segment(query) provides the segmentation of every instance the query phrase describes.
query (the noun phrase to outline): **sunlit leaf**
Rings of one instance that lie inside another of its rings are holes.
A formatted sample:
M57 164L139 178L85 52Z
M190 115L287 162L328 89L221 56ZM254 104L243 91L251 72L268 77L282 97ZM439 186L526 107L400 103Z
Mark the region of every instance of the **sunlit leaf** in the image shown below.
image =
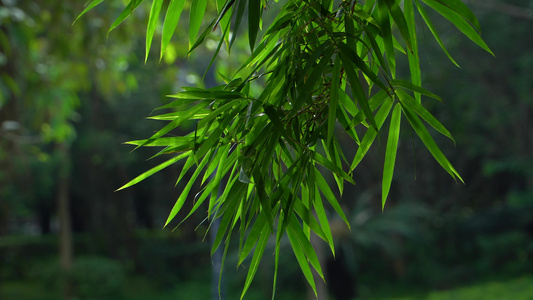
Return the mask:
M104 1L105 0L93 0L90 4L86 6L86 7L76 18L73 23L74 24L80 18L90 10L96 6Z
M160 58L161 60L178 24L185 2L185 0L170 0L167 10L165 18L163 27L161 45Z
M191 7L189 13L189 30L188 34L189 40L189 48L191 48L195 41L201 26L202 22L207 6L207 0L191 0Z
M107 33L109 35L110 32L119 25L127 18L131 15L136 8L144 1L142 0L131 0L129 3L118 17L113 23Z
M389 132L386 149L383 175L382 184L382 210L383 210L389 193L392 180L393 176L399 137L400 130L401 116L401 108L400 104L396 104L394 109L392 115L390 123Z
M436 11L451 22L472 41L485 50L493 55L494 54L489 48L478 33L475 30L460 14L446 6L436 1L432 0L421 0Z
M153 37L158 21L162 5L164 1L162 0L153 0L149 16L149 18L146 36L146 47L145 62L147 61L151 46Z

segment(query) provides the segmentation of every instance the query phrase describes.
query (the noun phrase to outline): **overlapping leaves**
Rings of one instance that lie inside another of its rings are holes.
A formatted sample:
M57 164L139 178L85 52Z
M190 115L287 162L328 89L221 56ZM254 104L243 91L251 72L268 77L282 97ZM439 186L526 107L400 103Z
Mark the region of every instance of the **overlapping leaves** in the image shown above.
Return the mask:
M207 5L204 0L171 0L167 5L165 1L153 0L150 11L146 42L147 56L164 7L167 6L163 23L161 56L169 43L185 6L189 8L189 43L191 51L216 29L220 27L220 43L214 55L218 54L224 41L229 50L245 21L251 55L234 76L228 76L226 84L207 89L188 88L174 95L175 100L162 108L172 111L151 118L170 121L167 125L147 139L129 142L134 145L163 147L157 155L171 155L170 159L135 178L120 189L137 183L158 171L180 161L185 161L176 184L184 181L185 185L165 224L169 224L187 201L193 201L193 207L188 213L187 218L199 209L206 209L211 222L219 218L220 224L213 247L213 251L224 243L226 252L233 233L238 232L240 265L253 252L243 293L249 288L270 237L275 237L275 268L277 272L282 237L286 234L303 273L314 290L313 269L324 279L320 264L310 241L311 232L323 239L334 254L333 239L326 212L328 205L349 225L338 200L343 192L345 181L354 184L351 174L367 153L385 123L389 120L383 177L382 206L386 203L392 181L402 116L407 120L437 162L454 178L461 178L434 141L426 125L453 140L451 134L423 105L422 98L442 99L422 87L415 22L415 8L447 56L457 65L445 48L426 12L427 6L447 19L471 40L491 52L479 35L479 24L468 8L460 0L391 0L343 1L337 7L332 0L312 1L287 1L268 28L262 31L262 15L269 7L267 0L217 0L217 15L197 38ZM187 120L197 120L195 129L185 136L171 137L166 135ZM408 58L411 75L408 81L396 77L396 60ZM355 153L344 153L338 138L339 134L346 134L357 146ZM117 21L122 22L142 1L132 0ZM259 77L264 87L260 93L252 94L250 86ZM189 194L196 182L202 187L195 196ZM87 8L100 4L101 0L94 0ZM191 177L184 176L190 169L195 169ZM336 193L329 185L334 181L337 187Z

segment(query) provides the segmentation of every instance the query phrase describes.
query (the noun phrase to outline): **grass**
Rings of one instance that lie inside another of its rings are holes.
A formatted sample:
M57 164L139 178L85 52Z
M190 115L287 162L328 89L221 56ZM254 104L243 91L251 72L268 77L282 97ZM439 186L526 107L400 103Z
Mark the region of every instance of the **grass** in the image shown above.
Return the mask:
M505 280L492 280L441 291L425 291L414 288L409 290L399 287L389 287L385 286L375 289L376 293L372 293L370 289L365 297L359 299L408 300L498 300L504 299L521 300L533 300L533 276L529 275ZM136 277L127 279L122 297L113 299L120 300L156 300L194 299L204 300L211 299L210 283L203 281L189 281L181 282L169 289L162 289L158 288L146 278ZM0 283L0 299L35 300L47 300L60 299L59 294L55 291L46 287L40 282L17 282L11 281ZM252 300L267 299L268 297L259 291L251 290L244 299ZM279 299L305 299L304 295L284 295L279 292ZM227 299L238 299L238 295L227 295Z
M369 296L361 298L371 300L375 299L386 300L500 300L504 299L521 300L533 300L533 276L529 275L510 279L484 281L460 287L456 287L448 290L428 291L419 290L415 288L411 289L399 288L390 288L385 287L379 288L380 292L373 294L369 292Z

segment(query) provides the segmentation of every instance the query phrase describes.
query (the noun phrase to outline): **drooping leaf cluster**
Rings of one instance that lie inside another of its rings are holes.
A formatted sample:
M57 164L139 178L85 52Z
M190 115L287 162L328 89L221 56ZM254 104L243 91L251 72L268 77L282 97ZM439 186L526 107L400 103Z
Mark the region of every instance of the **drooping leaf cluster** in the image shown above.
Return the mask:
M343 193L345 181L354 184L352 173L368 152L388 119L389 124L382 184L382 206L386 201L392 181L401 122L404 117L439 164L455 179L463 180L434 141L426 126L453 140L452 135L424 106L422 101L442 101L439 97L422 87L415 20L415 13L419 15L451 61L457 64L446 50L426 11L429 7L447 19L476 44L491 52L480 36L480 27L474 15L460 0L406 0L335 1L329 0L285 1L271 24L263 29L263 13L271 7L267 0L217 0L217 15L198 36L207 4L207 0L170 0L162 24L161 57L170 41L184 7L189 7L189 39L191 52L214 31L220 29L220 41L212 59L211 64L223 46L230 50L238 34L246 33L242 24L246 24L251 54L234 75L225 77L225 84L207 89L187 88L171 97L176 100L160 108L173 111L150 118L168 121L167 125L147 139L128 142L133 145L163 147L159 154L172 156L167 161L142 174L121 188L126 188L179 161L185 161L176 183L187 182L166 221L165 226L180 212L186 201L193 201L194 205L185 219L199 209L207 211L210 222L221 219L212 251L224 244L226 254L231 237L238 232L240 265L253 252L243 293L249 288L270 237L275 236L275 269L277 273L281 238L286 234L302 271L310 285L315 289L312 268L324 279L318 258L310 242L310 232L314 233L328 243L334 253L333 239L326 211L330 207L349 225L336 195L328 183L330 178L334 179L339 196ZM151 7L146 40L147 55L162 14L164 1L154 0ZM167 134L189 120L195 120L195 127L188 135L174 137ZM397 60L408 60L411 77L406 80L397 77ZM356 146L355 153L344 153L339 140L340 134L349 137ZM123 21L142 1L132 0L111 28ZM189 195L196 184L202 187L191 200ZM258 94L251 87L256 82L263 86ZM94 0L87 8L91 8L103 0ZM185 175L194 169L191 177Z

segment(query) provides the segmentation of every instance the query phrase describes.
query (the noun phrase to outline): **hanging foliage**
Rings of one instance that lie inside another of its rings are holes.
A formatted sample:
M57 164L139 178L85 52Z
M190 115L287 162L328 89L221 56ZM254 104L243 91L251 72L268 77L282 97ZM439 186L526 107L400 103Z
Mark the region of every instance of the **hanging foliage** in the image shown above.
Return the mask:
M434 0L302 1L284 0L272 23L263 29L263 13L271 8L268 0L217 0L217 15L199 34L208 1L154 0L150 10L146 39L146 57L149 52L155 31L165 11L161 41L161 58L169 44L185 7L189 7L189 52L199 46L213 31L220 29L220 41L211 61L211 65L224 45L230 50L238 34L246 34L246 27L251 55L233 76L225 75L226 84L206 89L188 87L173 96L174 101L160 108L173 111L150 118L169 122L148 139L128 142L133 145L163 147L157 155L169 155L169 160L143 173L119 189L126 188L173 164L185 161L177 182L187 181L165 224L169 224L183 207L194 186L202 186L194 197L194 204L185 219L199 209L207 211L210 222L221 219L212 251L224 244L226 254L230 240L236 232L239 243L239 264L252 255L242 296L249 288L270 236L275 238L275 270L278 270L280 240L286 234L302 271L312 288L316 291L312 268L324 279L317 256L310 242L311 231L328 243L334 255L333 240L326 211L328 205L349 225L335 192L328 184L328 177L334 178L338 195L342 195L345 181L355 185L352 174L367 153L385 124L389 120L382 183L382 207L386 202L392 181L402 117L406 120L438 163L456 180L463 180L439 148L428 130L428 126L452 140L452 135L424 106L424 101L442 101L439 97L421 86L421 75L415 19L418 14L452 63L457 64L444 46L426 11L430 8L450 21L463 34L486 51L491 52L480 36L480 26L472 12L459 0ZM172 137L169 132L190 120L195 120L194 130L185 136ZM113 24L111 30L125 19L141 4L141 0L132 0ZM407 60L411 77L402 79L397 77L397 60ZM340 135L348 136L356 145L354 153L344 153L339 140ZM94 0L80 16L102 1ZM255 93L251 85L258 83L263 88ZM195 170L191 177L184 175L190 170Z

